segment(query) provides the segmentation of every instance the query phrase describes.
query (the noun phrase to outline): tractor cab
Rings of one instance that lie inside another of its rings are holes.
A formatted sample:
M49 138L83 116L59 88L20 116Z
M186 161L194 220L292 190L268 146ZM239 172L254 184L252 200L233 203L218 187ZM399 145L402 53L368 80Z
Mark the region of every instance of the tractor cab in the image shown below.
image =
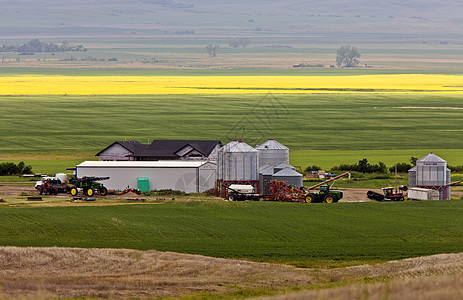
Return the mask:
M402 191L406 191L407 189L407 187L401 186L399 189L399 191L393 189L395 188L391 187L388 187L382 188L384 194L384 198L388 200L397 201L402 201L404 200L404 196Z
M330 191L330 186L328 185L321 185L319 191L320 194L328 194Z
M385 198L386 197L387 199L390 194L394 194L394 188L392 187L384 187L386 188L382 188Z

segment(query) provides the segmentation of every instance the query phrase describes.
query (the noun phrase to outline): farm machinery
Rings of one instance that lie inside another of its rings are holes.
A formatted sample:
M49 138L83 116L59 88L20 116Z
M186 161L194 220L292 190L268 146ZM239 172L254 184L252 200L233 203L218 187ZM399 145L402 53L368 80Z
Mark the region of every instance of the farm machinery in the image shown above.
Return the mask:
M57 173L55 177L45 176L39 181L36 182L35 187L40 195L48 195L46 194L52 195L56 195L59 193L65 193L69 192L70 189L67 183L67 175L63 173Z
M35 187L40 195L48 195L46 194L52 195L56 195L60 192L64 192L64 193L68 192L69 188L68 185L59 178L55 177L44 177L41 181L37 181Z
M261 199L273 201L298 202L314 203L319 202L331 203L338 202L343 196L343 192L339 191L331 190L331 186L326 184L351 174L347 172L342 174L308 188L291 186L284 181L278 181L274 180L269 182L269 194L267 195L256 193L255 188L251 185L231 184L227 189L227 200L259 200ZM311 191L320 186L320 192Z
M381 201L404 201L404 192L408 190L407 186L400 185L398 190L393 187L388 187L382 188L383 194L378 193L370 190L367 193L367 197L372 200Z
M339 201L343 196L343 191L331 190L331 186L326 183L328 183L349 175L350 175L350 172L346 172L316 185L310 187L306 189L309 192L305 196L305 202L308 203L324 202L325 203L334 203ZM310 191L320 186L319 192L310 192Z
M70 188L70 194L75 197L81 190L84 195L91 197L97 192L102 196L106 196L108 192L107 188L103 186L104 185L97 181L107 180L111 177L89 177L83 176L85 177L70 179L70 183L74 185Z

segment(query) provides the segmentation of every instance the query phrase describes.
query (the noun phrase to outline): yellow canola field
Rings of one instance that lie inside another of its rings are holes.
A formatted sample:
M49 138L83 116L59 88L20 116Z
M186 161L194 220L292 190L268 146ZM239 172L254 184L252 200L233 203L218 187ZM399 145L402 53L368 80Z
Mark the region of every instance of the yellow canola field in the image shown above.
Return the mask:
M34 75L0 76L0 95L61 95L66 94L71 95L126 94L200 94L223 93L463 93L463 75L409 74L399 74L397 75L314 76L64 76Z

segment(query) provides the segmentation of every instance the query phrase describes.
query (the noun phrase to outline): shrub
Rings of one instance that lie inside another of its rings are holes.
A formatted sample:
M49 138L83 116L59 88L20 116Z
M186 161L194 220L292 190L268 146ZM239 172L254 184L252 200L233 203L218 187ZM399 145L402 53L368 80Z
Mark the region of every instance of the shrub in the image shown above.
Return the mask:
M15 163L9 162L0 163L0 176L16 175L20 175L30 173L32 173L32 167L29 165L26 166L24 162L21 161L21 162L16 165Z
M365 158L361 160L356 164L342 164L338 166L333 167L332 170L345 171L354 171L362 173L388 173L388 169L384 163L382 162L377 163L379 164L373 164L375 165L370 164L366 158Z

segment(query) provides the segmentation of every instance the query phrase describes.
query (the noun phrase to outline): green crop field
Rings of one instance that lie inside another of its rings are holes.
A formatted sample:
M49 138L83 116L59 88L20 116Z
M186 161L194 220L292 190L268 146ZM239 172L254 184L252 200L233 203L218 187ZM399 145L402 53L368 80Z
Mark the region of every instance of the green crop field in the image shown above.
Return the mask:
M270 94L266 95L208 95L96 96L31 96L1 97L2 115L0 122L0 152L83 152L98 151L115 140L134 139L143 142L155 139L191 138L198 139L219 139L225 142L235 138L244 140L252 145L273 137L295 150L300 149L322 150L463 149L463 121L461 117L462 99L460 95L386 95L382 94L295 95Z
M294 203L266 202L167 202L137 205L105 206L12 208L2 204L0 211L0 232L0 245L31 246L107 247L112 248L151 249L199 254L217 257L234 258L308 266L320 261L360 263L367 261L382 261L440 253L463 252L463 201L435 201L428 202L376 203L339 203L335 205L310 205Z
M342 162L356 162L365 157L373 161L383 161L391 165L401 161L406 162L411 156L420 157L432 150L448 160L450 165L462 165L463 136L462 95L449 95L325 94L303 95L269 94L265 95L187 95L71 96L1 96L2 115L0 122L0 154L3 159L25 160L18 153L49 153L48 159L65 154L83 153L85 157L90 157L116 140L137 140L143 143L157 139L218 139L225 143L233 139L243 140L254 146L272 137L293 149L291 161L302 167L315 164L327 168ZM31 158L38 166L37 171L49 171L47 167Z

